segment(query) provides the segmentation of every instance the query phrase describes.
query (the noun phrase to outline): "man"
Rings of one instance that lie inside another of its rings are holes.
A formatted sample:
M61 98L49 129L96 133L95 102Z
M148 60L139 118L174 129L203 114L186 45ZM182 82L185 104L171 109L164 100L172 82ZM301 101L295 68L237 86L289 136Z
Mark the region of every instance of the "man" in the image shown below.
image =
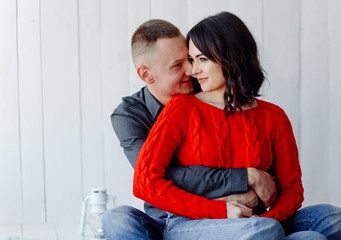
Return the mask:
M162 109L172 97L181 94L190 94L193 89L191 78L191 66L188 60L188 55L185 40L178 29L170 23L160 20L149 20L137 29L132 38L132 50L133 60L139 76L147 85L140 91L130 97L123 98L123 102L117 107L112 115L112 123L117 136L130 163L134 167L140 149L147 137L150 130ZM236 200L238 203L231 214L236 218L249 216L248 209L257 206L254 210L264 210L263 202L266 208L274 202L277 194L272 177L266 172L251 168L247 169L219 169L200 166L177 167L173 165L167 173L168 179L173 180L173 184L189 192L209 198L219 198L225 196L226 201ZM103 228L108 240L115 239L162 239L162 235L166 225L165 220L167 214L145 203L146 214L136 209L126 206L122 206L108 212L103 218ZM246 225L234 227L235 239L238 239L238 234L249 235L251 239L262 239L267 236L272 239L283 239L283 230L280 225L272 222L262 222L263 218L258 218L259 224L257 228ZM322 234L316 233L319 237L323 238ZM217 232L217 236L213 235L212 238L219 238Z

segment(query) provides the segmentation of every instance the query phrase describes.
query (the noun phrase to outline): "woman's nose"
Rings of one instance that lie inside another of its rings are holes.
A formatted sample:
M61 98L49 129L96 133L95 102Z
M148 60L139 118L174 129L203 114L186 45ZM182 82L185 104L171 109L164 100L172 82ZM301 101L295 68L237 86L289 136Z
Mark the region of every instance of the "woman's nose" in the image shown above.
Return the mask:
M192 64L188 61L187 60L186 64L185 68L186 66L186 72L184 73L188 76L191 76L192 74Z
M198 66L193 60L192 65L192 75L194 75L198 74L199 70Z

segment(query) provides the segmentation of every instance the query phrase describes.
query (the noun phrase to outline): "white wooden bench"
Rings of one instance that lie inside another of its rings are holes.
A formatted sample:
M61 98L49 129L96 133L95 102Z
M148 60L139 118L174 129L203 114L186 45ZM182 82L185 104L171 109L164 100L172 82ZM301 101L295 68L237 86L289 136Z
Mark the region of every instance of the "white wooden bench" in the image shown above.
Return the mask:
M53 224L20 224L18 225L0 225L0 240L20 240L24 239L31 240L58 240L56 229Z

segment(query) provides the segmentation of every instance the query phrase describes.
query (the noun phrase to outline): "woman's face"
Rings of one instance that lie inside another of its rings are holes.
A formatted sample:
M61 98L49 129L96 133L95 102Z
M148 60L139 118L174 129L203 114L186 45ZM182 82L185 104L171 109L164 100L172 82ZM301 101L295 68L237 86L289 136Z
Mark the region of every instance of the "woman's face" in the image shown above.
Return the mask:
M222 71L221 65L215 62L210 60L205 56L201 52L193 43L190 39L189 44L189 58L191 63L193 67L192 71L192 75L197 78L202 90L206 92L219 91L225 91L226 85L226 81Z

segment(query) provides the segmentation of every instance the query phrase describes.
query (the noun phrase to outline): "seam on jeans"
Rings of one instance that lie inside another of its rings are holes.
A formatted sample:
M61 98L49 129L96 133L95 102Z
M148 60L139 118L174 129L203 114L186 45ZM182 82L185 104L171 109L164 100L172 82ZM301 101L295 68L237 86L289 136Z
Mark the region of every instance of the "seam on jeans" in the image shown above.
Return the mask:
M302 219L302 220L291 223L286 226L287 228L294 227L296 225L304 223L308 223L310 224L309 229L310 230L315 223L315 220L312 218L308 218L306 219Z
M172 228L170 228L166 227L165 230L167 232L184 232L197 231L197 228L195 227L188 227L185 229L179 229L175 230ZM226 223L222 224L218 224L213 227L211 225L209 226L203 226L199 228L201 229L206 229L219 228L223 227L227 225ZM228 223L229 226L238 225L240 224L238 223Z

